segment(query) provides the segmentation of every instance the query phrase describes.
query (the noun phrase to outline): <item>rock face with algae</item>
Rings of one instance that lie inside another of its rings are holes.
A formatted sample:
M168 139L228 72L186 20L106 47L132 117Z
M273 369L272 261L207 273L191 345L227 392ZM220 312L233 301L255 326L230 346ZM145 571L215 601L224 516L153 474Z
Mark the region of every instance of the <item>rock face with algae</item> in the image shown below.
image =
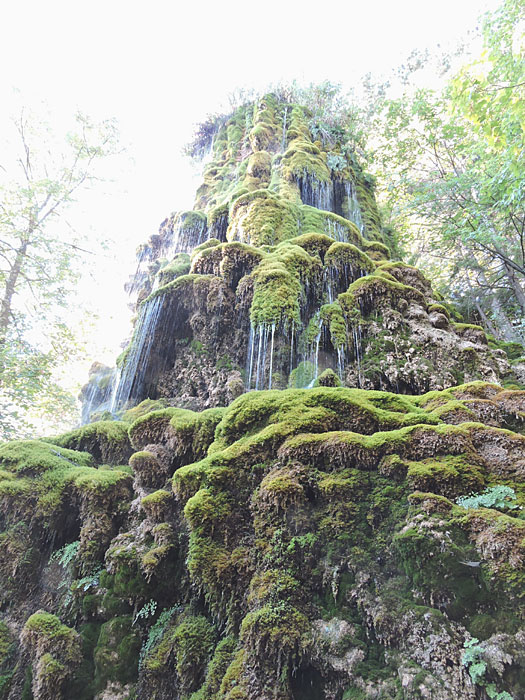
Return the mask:
M86 425L61 436L0 444L0 700L368 700L525 698L525 435L525 391L502 383L512 378L506 354L479 327L465 324L416 269L392 260L395 244L381 226L370 182L341 142L324 138L306 109L269 97L240 109L219 125L194 210L171 215L139 253L138 270L128 285L138 312L134 338L120 360L118 374L96 365L84 390Z

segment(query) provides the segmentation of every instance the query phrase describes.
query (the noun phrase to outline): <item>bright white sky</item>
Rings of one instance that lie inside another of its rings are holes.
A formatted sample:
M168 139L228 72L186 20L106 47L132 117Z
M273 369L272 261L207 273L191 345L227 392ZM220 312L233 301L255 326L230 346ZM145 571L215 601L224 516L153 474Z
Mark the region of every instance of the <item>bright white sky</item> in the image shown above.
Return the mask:
M99 277L86 283L86 291L102 314L96 341L98 358L111 363L130 326L122 285L133 268L134 249L148 238L171 211L191 208L196 183L180 150L191 137L195 123L228 105L227 95L239 87L262 89L270 83L295 80L306 83L327 79L351 88L364 73L385 74L402 63L412 49L450 46L475 27L479 14L498 5L497 0L441 0L438 4L416 0L305 3L301 0L266 0L258 4L235 0L190 2L114 0L2 0L0 12L0 99L4 116L13 106L12 88L18 88L24 101L33 105L44 99L57 116L71 114L78 108L96 118L116 117L130 157L120 169L115 183L104 186L109 195L85 198L75 218L81 225L115 241L115 246L99 258Z

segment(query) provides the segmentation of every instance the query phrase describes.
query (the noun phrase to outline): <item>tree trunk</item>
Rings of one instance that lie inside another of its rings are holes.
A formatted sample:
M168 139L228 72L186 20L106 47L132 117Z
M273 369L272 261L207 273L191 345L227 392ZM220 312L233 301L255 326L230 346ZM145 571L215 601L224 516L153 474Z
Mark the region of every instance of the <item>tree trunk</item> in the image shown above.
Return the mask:
M523 342L520 336L513 326L507 315L494 290L491 290L490 297L490 302L499 333L506 342ZM482 269L477 272L482 283L490 290L490 285Z
M6 282L4 294L0 306L0 347L5 344L11 319L12 305L12 301L15 294L17 284L22 268L23 263L28 247L28 242L24 241L17 251L15 259Z
M475 306L482 321L482 323L487 330L492 334L497 340L500 334L497 329L489 318L485 313L480 303L476 299Z
M515 270L504 261L503 265L509 284L523 313L525 313L525 293L518 279L517 279Z

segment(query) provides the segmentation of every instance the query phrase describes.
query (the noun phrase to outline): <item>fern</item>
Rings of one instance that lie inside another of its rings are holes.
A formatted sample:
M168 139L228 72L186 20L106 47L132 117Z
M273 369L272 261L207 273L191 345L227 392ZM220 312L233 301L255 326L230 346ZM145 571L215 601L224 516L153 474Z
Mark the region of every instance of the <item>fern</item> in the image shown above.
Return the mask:
M80 543L79 541L75 541L65 545L61 548L57 550L53 553L51 557L51 561L56 561L66 570L75 559L79 551Z
M480 494L473 494L461 497L456 500L457 504L467 509L485 507L485 508L512 509L519 508L515 502L516 498L515 491L510 487L503 485L497 485L488 488Z

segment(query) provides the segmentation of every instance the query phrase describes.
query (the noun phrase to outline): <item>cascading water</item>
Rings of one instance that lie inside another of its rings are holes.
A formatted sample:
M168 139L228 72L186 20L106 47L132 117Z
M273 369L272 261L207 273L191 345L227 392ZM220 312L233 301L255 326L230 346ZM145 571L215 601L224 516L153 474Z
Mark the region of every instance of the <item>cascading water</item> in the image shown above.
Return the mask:
M286 340L286 333L282 327L278 328L276 323L258 325L257 327L251 326L249 334L245 386L246 391L268 389L272 389L274 365L274 354L278 335L281 340ZM290 362L290 372L293 358L291 347ZM293 331L292 329L291 345L293 345Z
M207 239L207 223L205 217L199 218L195 221L191 220L188 224L188 217L191 213L185 212L176 214L168 230L157 257L173 258L175 254L183 252L188 254L196 247Z
M348 226L340 222L330 218L331 217L326 217L324 223L324 232L330 237L339 242L348 242Z
M297 178L297 182L303 204L309 205L321 210L334 212L334 196L333 185L331 181L325 182L318 180L308 172L304 172L302 176Z
M312 381L308 388L311 388L314 384L317 378L319 373L319 351L320 343L322 332L322 328L321 326L315 340L315 344L314 360L313 362L314 366L314 370L313 374L314 374Z
M345 182L346 208L346 218L354 223L358 228L362 235L365 229L362 217L361 210L357 197L355 187L352 182Z
M138 295L140 291L148 281L149 277L149 266L152 260L152 247L145 245L138 250L136 258L137 262L136 270L124 287L125 291L128 293L129 299L128 306L133 309L135 308L137 301Z
M147 301L141 306L134 336L117 385L112 397L110 409L112 413L125 406L133 396L140 395L144 382L144 371L154 340L157 323L165 300L165 296L158 296Z
M286 144L286 134L287 120L288 106L286 106L284 110L283 123L282 137L281 146L281 152L284 153Z
M352 330L353 338L354 350L357 372L358 386L360 389L363 383L362 379L361 364L362 350L361 352L362 337L361 330L360 326L354 326Z
M244 222L249 215L249 211L246 211L243 215L239 217L235 223L235 227L232 233L232 240L238 241L244 243L250 244L250 237L246 232L244 228Z

